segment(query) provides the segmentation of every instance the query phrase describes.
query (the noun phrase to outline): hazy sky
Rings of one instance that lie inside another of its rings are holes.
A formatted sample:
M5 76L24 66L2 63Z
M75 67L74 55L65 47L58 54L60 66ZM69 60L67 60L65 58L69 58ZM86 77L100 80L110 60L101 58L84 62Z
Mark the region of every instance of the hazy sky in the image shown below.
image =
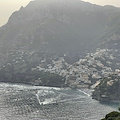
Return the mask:
M29 2L30 1L32 0L0 0L0 26L1 26L6 23L8 19L13 12L17 10L22 6L26 6ZM83 0L86 1L96 4L103 5L109 5L107 4L111 5L118 6L120 7L120 0Z
M82 0L85 1L90 2L95 4L104 5L111 5L115 6L120 7L120 0Z
M0 0L0 26L1 26L6 23L8 19L10 16L14 11L19 10L19 9L21 6L25 6L32 0Z

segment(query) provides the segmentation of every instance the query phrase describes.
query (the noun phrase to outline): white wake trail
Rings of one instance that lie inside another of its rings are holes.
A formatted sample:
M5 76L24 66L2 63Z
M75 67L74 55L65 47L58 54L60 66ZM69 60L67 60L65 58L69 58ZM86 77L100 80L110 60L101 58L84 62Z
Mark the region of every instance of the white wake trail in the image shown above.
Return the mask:
M82 90L78 90L89 97L91 96L91 95Z
M41 105L41 103L39 97L38 92L35 94L40 105Z

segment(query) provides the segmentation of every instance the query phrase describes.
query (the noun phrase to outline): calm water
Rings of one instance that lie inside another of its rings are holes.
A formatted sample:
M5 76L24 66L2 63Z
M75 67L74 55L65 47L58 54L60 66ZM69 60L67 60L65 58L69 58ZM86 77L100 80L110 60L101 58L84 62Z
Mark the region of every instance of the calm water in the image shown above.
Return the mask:
M109 111L117 110L118 104L107 103L102 104L95 100L91 99L91 97L87 94L82 93L81 91L64 89L53 88L32 86L21 85L17 85L0 83L0 120L99 120L104 117L106 113L111 112Z

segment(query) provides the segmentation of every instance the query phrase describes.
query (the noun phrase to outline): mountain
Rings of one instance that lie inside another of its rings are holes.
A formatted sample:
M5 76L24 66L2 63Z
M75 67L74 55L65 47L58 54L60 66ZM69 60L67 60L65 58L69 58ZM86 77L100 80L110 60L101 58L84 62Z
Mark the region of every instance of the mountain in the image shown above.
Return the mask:
M120 81L120 76L119 72L120 68L120 63L119 65L120 61L120 13L115 14L117 15L113 15L113 16L110 20L108 24L108 27L104 33L100 38L101 39L102 39L101 43L99 44L99 48L103 49L105 48L111 51L111 55L113 55L113 60L111 62L112 64L110 65L112 69L113 67L113 73L112 73L107 76L105 76L101 79L99 81L97 85L94 90L93 95L92 93L93 98L98 100L101 101L119 101L120 96L119 92L120 94L120 87L119 89ZM108 60L106 59L105 59L106 61Z
M89 52L95 50L97 46L100 42L101 41L99 38L105 31L108 26L108 23L111 18L120 11L120 9L115 7L109 6L102 7L78 0L45 0L47 1L39 0L34 0L36 1L32 1L25 7L21 7L19 11L14 12L9 19L7 24L0 28L0 41L1 45L0 47L1 51L8 51L12 49L32 50L35 51L43 51L47 53L56 53L57 55L61 55L65 54L71 58L72 58L72 61L76 61L84 56Z
M0 28L0 81L5 82L15 82L32 83L36 81L36 85L47 85L52 86L53 81L55 82L54 86L59 86L57 84L75 87L81 88L82 87L89 87L95 83L100 78L110 74L120 67L120 57L119 55L120 51L119 46L120 37L119 33L120 27L120 9L112 6L100 6L79 0L45 0L47 1L40 0L31 1L26 7L21 7L20 10L13 13L6 24ZM59 78L58 82L56 81L57 77ZM50 80L46 80L50 78Z

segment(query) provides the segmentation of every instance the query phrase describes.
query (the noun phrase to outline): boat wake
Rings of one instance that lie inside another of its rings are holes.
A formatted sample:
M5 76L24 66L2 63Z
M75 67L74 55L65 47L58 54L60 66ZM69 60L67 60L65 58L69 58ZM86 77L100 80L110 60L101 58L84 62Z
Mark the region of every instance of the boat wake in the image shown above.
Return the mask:
M42 89L37 91L36 96L38 101L40 105L51 104L56 104L60 103L67 102L75 100L79 100L81 96L82 95L79 96L78 94L77 96L68 92L64 90L57 90L53 88L51 89Z

